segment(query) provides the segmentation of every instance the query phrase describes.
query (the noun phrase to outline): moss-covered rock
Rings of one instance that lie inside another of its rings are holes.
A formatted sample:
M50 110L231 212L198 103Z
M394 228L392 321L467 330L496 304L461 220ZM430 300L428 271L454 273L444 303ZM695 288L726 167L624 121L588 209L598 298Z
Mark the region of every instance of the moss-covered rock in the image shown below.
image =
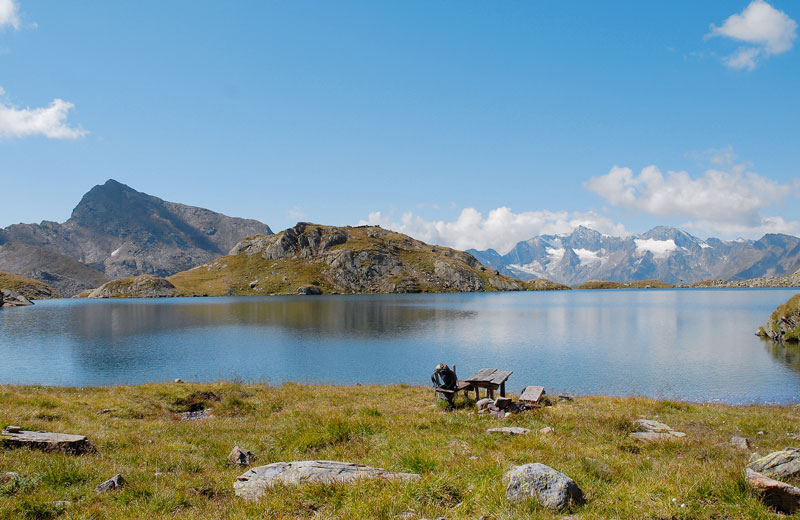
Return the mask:
M766 324L757 331L757 335L768 338L774 341L800 342L800 294L797 294L781 305L773 312Z

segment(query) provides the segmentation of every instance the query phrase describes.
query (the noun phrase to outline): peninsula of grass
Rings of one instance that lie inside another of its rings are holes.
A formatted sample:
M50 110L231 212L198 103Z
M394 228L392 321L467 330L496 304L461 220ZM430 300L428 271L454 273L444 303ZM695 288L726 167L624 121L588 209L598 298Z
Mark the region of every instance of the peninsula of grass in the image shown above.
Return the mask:
M0 386L0 422L29 429L87 435L98 452L79 456L18 449L0 450L0 473L15 471L20 477L0 486L0 518L169 519L273 518L392 519L407 511L410 518L491 519L561 518L567 513L583 519L621 518L719 519L724 518L779 518L746 488L743 471L751 453L728 444L733 435L751 438L753 450L763 454L799 443L800 406L733 406L662 401L640 398L580 397L516 415L503 420L476 414L474 404L459 395L455 409L444 408L429 388L404 386L313 386L290 384L276 387L225 382L213 384L163 384L94 388L67 388L32 386ZM365 481L349 484L273 488L263 500L251 503L234 496L233 483L246 469L229 465L225 459L235 444L257 455L256 465L282 461L321 459L361 463L423 476L417 482ZM512 504L505 500L504 473L513 466L532 462L542 462L572 477L585 493L586 503L555 515L532 501ZM688 434L682 441L643 445L629 436L638 418L656 419ZM128 483L123 489L97 494L94 486L120 472ZM513 437L485 432L487 428L508 425L527 427L534 433ZM201 407L214 410L206 420L181 421L180 412ZM554 434L538 433L545 425L554 428Z
M615 282L603 280L590 280L580 285L573 288L578 289L631 289L629 288L640 289L667 288L675 288L675 285L657 280L645 280L629 282Z

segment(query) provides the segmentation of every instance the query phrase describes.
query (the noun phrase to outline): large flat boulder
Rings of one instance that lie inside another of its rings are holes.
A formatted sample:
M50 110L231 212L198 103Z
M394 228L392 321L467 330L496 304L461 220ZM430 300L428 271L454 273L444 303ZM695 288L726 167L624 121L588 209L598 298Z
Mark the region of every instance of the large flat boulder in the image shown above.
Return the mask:
M782 512L790 514L800 509L800 489L794 486L767 477L749 468L746 469L746 482L761 498L764 503Z
M0 446L7 449L20 448L24 447L46 451L57 451L69 454L78 455L95 452L95 448L86 436L60 433L30 431L22 430L16 427L10 426L0 432Z
M790 447L783 450L777 451L752 461L747 467L752 470L772 478L784 478L793 477L800 474L800 448L794 448Z
M581 503L583 499L583 492L570 477L546 465L539 463L532 463L512 468L506 475L508 481L506 496L507 500L515 502L530 498L536 499L543 507L553 510L561 510L574 503Z
M380 468L351 463L334 461L314 460L306 461L280 462L252 468L238 478L234 483L234 488L236 496L249 500L256 500L263 496L271 488L277 484L293 486L309 483L349 483L364 478L377 478L393 480L404 480L419 479L420 475L408 473L394 473Z
M678 440L686 436L683 432L674 431L671 427L663 423L654 420L646 419L638 419L635 424L639 431L631 433L631 437L637 440L642 441L647 443L666 442Z

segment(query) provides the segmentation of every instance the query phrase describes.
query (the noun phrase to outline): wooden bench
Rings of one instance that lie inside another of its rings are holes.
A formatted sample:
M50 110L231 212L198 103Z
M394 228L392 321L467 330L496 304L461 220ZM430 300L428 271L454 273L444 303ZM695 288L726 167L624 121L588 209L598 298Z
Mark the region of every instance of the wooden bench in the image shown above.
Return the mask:
M501 397L505 397L505 382L513 372L506 370L502 370L491 368L486 368L480 370L465 381L475 389L475 395L476 401L480 400L479 389L485 387L489 398L494 399L494 391L499 388Z
M544 386L526 386L523 390L520 396L520 401L529 402L535 404L539 402L542 397L545 393Z

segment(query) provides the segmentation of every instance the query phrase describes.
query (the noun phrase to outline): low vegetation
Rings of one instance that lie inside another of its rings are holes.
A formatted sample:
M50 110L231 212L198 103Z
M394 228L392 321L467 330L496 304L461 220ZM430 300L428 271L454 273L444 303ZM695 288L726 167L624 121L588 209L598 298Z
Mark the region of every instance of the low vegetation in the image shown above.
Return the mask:
M20 293L28 299L36 299L57 298L61 297L60 293L47 284L30 278L0 271L0 289L6 289Z
M0 518L29 519L56 518L114 519L321 518L393 518L410 511L423 518L475 519L483 515L491 519L560 518L569 513L583 519L624 518L713 519L730 518L779 518L747 490L743 476L749 453L727 443L734 434L751 438L754 450L763 454L798 443L800 412L799 406L757 406L739 407L633 398L583 397L570 402L553 399L553 405L500 420L475 414L473 403L460 395L453 410L440 405L429 388L404 386L310 386L291 384L275 387L224 382L215 384L153 384L126 387L76 388L0 386L0 422L30 429L84 434L95 444L98 453L75 456L24 450L0 450L0 472L17 471L19 479L0 485ZM227 464L226 457L235 444L252 451L258 458L255 464L308 459L339 460L422 474L421 480L412 482L365 481L355 485L314 485L276 490L260 502L249 503L234 496L232 483L245 469ZM552 514L533 502L507 503L503 475L511 466L540 461L571 476L586 493L586 503L562 514ZM687 434L683 441L642 445L628 436L640 417L660 420ZM129 484L120 490L97 494L93 487L120 472ZM486 433L485 429L503 425L528 427L535 433L515 437ZM212 409L211 418L182 422L181 412ZM556 429L550 436L536 433L544 425Z
M677 286L657 280L646 280L630 282L614 282L602 280L590 280L574 288L577 289L624 289L633 288L640 289L663 288L673 288Z

